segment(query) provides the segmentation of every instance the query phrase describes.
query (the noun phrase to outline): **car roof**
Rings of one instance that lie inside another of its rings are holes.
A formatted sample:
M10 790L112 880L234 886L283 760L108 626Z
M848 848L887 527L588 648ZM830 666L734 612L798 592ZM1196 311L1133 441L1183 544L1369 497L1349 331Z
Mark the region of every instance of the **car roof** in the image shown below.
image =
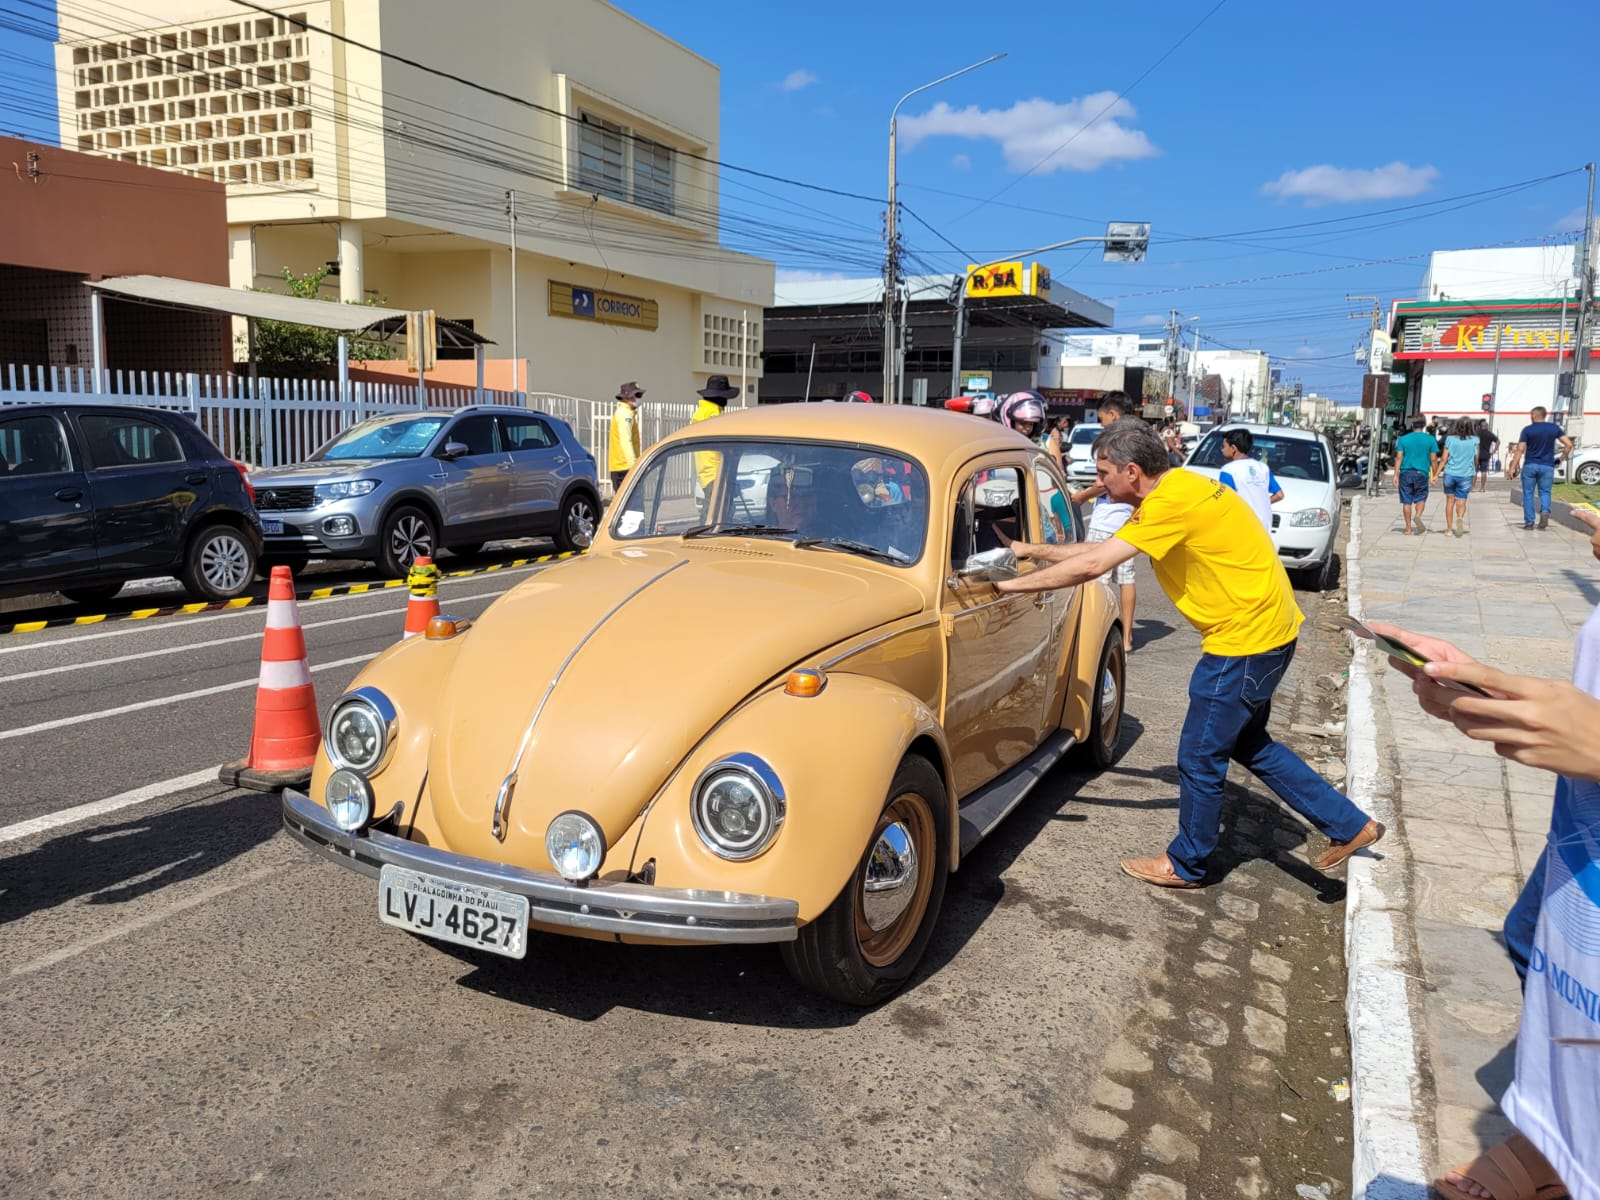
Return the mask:
M1289 426L1279 426L1255 423L1229 422L1206 431L1207 437L1212 433L1221 433L1236 429L1244 429L1258 436L1271 436L1302 440L1320 440L1325 436L1316 431Z

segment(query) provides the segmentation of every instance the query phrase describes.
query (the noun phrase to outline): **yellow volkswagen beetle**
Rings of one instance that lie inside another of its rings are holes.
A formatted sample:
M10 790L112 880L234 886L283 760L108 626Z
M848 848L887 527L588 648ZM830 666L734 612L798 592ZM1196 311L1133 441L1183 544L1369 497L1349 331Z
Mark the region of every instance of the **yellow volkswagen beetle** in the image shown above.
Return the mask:
M288 831L333 861L377 879L377 918L421 935L521 959L530 929L635 943L776 943L799 983L851 1005L888 998L911 977L935 927L948 876L1066 752L1080 744L1088 764L1107 766L1117 754L1125 668L1114 595L1102 581L1049 594L1000 595L993 584L1022 570L1008 545L1082 537L1055 464L1019 435L970 416L918 408L790 405L728 414L665 438L635 468L588 553L528 577L472 622L444 617L376 659L331 709L308 795L284 794Z

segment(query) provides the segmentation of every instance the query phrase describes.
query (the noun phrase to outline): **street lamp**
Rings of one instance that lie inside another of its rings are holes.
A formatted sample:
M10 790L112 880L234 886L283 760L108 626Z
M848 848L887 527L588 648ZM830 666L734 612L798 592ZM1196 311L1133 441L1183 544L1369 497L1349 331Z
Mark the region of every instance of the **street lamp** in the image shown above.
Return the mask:
M1006 256L968 269L958 282L953 337L951 396L959 395L962 339L965 331L965 298L970 280L976 275L1000 263L1031 258L1037 255L1075 245L1087 243L1104 243L1103 261L1142 261L1147 250L1150 233L1149 223L1109 222L1105 235L1077 237Z
M887 246L884 293L883 402L896 403L895 386L897 380L895 345L895 305L899 273L897 237L896 167L897 163L897 114L900 107L913 96L952 79L1005 57L1005 53L996 54L916 88L902 96L892 110L889 127L888 178L888 209L886 225Z

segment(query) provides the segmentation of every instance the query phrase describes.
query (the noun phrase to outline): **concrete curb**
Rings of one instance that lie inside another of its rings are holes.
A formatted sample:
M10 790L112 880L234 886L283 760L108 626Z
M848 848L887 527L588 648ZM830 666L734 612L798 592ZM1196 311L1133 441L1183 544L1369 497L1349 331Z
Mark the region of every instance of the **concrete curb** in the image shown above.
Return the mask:
M1406 979L1413 973L1406 928L1410 873L1408 854L1393 847L1399 833L1392 788L1381 779L1370 646L1358 638L1350 665L1347 701L1346 792L1357 805L1386 824L1392 833L1382 858L1360 853L1349 859L1346 904L1347 1019L1351 1043L1351 1094L1354 1140L1352 1200L1425 1200L1430 1188L1424 1158L1416 1032ZM1352 498L1350 537L1345 551L1349 615L1362 620L1360 547L1361 497Z

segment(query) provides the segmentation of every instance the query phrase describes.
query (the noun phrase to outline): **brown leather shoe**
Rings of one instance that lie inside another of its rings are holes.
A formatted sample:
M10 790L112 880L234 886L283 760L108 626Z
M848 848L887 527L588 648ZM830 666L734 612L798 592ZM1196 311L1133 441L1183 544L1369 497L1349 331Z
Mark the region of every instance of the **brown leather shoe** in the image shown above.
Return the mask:
M1327 872L1338 866L1356 852L1378 842L1386 832L1386 827L1380 822L1371 819L1354 838L1347 842L1332 842L1327 849L1310 861L1311 865L1320 871Z
M1201 886L1199 882L1187 880L1177 875L1167 854L1152 857L1123 860L1119 865L1125 874L1154 886L1179 889L1195 889Z

